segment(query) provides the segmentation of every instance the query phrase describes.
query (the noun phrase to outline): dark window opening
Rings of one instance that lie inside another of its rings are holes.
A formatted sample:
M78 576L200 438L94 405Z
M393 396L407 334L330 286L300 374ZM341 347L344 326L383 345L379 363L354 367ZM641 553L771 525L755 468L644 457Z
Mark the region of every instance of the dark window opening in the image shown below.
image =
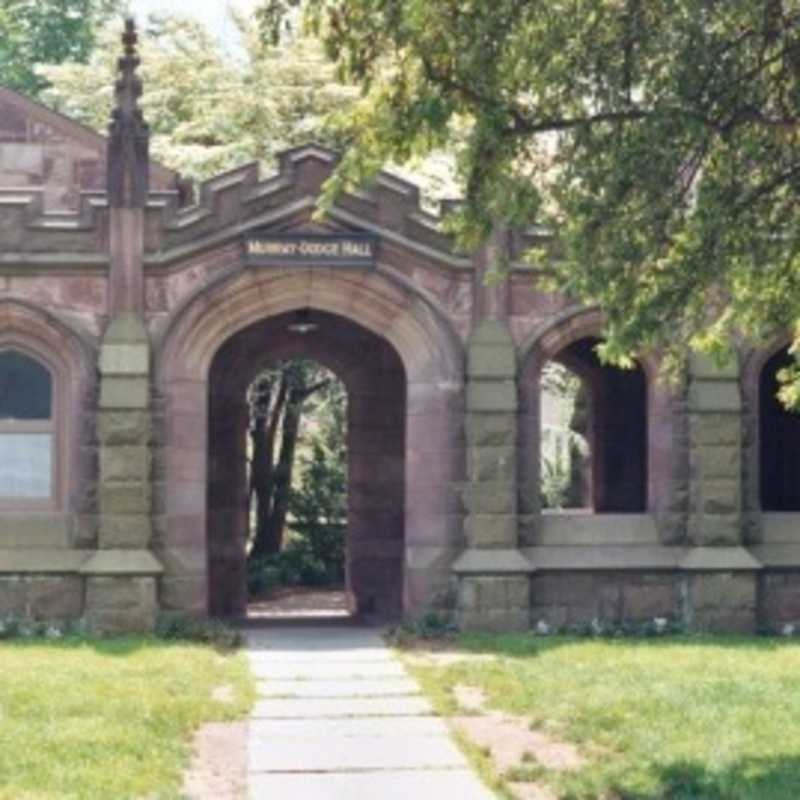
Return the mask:
M20 420L49 420L52 413L52 381L49 371L34 359L14 350L0 351L0 419L5 420L15 419Z
M761 372L759 386L760 481L761 506L764 511L800 511L800 414L786 410L777 396L779 385L777 375L780 370L795 363L787 348L782 348L767 361Z
M600 339L588 337L571 344L558 353L543 369L541 419L541 465L543 508L586 508L598 512L644 512L647 504L647 394L646 375L638 364L632 369L622 369L602 364L595 351Z

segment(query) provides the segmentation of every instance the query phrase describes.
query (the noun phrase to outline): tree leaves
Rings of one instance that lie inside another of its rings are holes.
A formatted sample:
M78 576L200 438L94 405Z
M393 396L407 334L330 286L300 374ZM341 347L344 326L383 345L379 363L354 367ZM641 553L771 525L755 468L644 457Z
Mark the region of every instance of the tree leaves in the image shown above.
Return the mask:
M610 322L608 352L618 359L630 351L659 347L677 361L690 343L719 352L732 336L763 337L800 319L800 210L800 3L769 0L559 0L545 4L510 0L437 0L433 2L374 0L306 0L306 9L344 74L361 84L365 97L348 115L351 148L330 185L328 197L367 178L386 161L399 161L443 147L458 119L463 136L455 143L459 175L467 200L450 225L466 248L486 240L495 224L547 225L558 238L563 257L549 270L559 289L606 310Z

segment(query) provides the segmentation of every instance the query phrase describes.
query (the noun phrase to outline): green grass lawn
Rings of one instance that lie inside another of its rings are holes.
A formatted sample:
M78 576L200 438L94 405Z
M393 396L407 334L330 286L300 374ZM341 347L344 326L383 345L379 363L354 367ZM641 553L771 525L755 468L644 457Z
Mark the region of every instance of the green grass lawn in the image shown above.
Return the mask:
M719 637L629 640L596 640L511 636L461 636L455 648L468 653L493 654L497 658L428 665L415 659L410 667L442 714L456 713L452 687L460 683L484 690L490 708L525 717L531 726L578 746L588 760L577 772L548 770L528 761L517 772L550 787L561 798L736 800L798 800L800 796L800 645L780 640Z
M191 734L201 722L231 720L244 716L254 699L254 690L243 655L224 655L207 646L142 639L87 641L74 639L55 642L0 641L0 800L32 800L36 798L147 798L179 798L183 769L189 759ZM211 694L220 686L230 686L215 699Z

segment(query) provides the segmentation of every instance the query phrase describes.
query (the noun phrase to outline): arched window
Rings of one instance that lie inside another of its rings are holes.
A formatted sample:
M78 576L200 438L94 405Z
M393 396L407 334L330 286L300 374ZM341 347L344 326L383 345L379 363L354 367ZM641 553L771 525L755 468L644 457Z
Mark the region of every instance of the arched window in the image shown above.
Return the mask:
M0 351L0 504L33 504L50 501L53 495L54 449L53 380L50 371L37 360L17 350L8 349Z
M633 369L620 369L602 364L595 352L600 339L585 336L563 348L543 367L541 387L541 453L542 499L544 508L584 508L599 512L644 512L647 506L647 383L644 371L638 364Z
M777 375L780 370L795 363L786 346L775 353L766 363L761 371L759 385L760 492L762 510L767 511L800 511L800 414L786 410L777 396L779 385Z

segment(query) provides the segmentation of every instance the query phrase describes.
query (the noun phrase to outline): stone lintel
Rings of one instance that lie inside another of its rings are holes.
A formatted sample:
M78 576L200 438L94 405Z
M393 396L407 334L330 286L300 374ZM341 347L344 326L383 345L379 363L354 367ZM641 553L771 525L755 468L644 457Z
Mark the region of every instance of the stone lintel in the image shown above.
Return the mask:
M127 409L134 410L145 409L149 407L149 397L150 389L149 380L146 375L135 375L131 376L104 376L101 381L99 406L101 410L118 410Z
M711 380L705 378L693 380L689 391L689 399L690 413L717 413L722 412L737 413L741 412L741 396L738 382L731 380Z
M95 552L81 567L80 572L86 575L98 575L119 576L134 575L155 576L163 573L163 567L153 553L147 550L135 550L109 549Z
M691 356L691 372L694 377L711 380L736 381L739 376L739 366L735 355L723 363L719 364L706 354L694 352Z
M107 328L103 337L103 345L144 345L149 347L149 339L145 325L140 315L132 311L125 311L116 315Z
M147 375L149 371L149 345L145 342L127 343L119 343L103 342L100 353L100 370L103 375Z
M492 380L470 379L467 385L466 404L469 413L488 413L515 414L517 410L517 388L514 379Z
M476 574L481 575L500 574L523 574L532 572L536 569L519 549L476 549L472 548L463 552L454 563L452 568L455 573L462 575Z
M504 320L496 319L484 319L476 325L470 336L469 341L470 348L474 345L487 345L497 347L507 347L514 351L514 345L508 325Z

